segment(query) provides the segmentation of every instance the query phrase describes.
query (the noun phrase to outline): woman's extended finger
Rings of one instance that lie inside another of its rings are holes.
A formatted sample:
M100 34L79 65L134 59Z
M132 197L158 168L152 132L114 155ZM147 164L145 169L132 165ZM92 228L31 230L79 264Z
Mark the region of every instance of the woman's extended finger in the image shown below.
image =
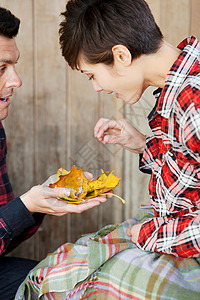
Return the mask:
M98 126L98 131L94 130L94 134L97 139L102 140L105 134L111 132L113 131L111 130L115 130L115 134L116 134L116 130L119 131L121 131L121 123L119 121L104 119L100 119ZM114 134L114 131L113 132Z
M99 131L102 126L105 122L109 121L109 119L104 118L100 118L96 124L94 128L94 136L97 137L99 133Z

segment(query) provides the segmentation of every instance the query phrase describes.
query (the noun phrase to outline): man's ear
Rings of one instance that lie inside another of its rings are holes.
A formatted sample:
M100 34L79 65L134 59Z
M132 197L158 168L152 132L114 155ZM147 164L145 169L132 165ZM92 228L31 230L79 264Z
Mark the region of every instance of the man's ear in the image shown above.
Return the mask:
M127 66L131 65L132 59L131 53L130 52L126 46L122 45L116 45L112 47L112 49L114 60L115 63L119 63L123 65L123 66Z

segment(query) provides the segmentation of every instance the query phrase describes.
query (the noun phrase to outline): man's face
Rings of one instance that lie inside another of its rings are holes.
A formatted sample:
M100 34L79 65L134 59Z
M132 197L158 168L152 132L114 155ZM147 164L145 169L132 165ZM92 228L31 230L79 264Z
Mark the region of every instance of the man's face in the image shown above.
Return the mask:
M17 63L19 56L19 51L16 45L16 43L15 38L10 39L2 36L0 36L0 120L2 120L6 118L8 114L8 108L11 102L9 98L13 95L13 91L15 87L16 88L20 87L22 83L21 80L16 72L15 68L15 64Z
M80 71L88 76L89 80L91 80L94 90L98 92L104 91L108 94L115 94L116 98L120 98L127 103L132 104L136 103L140 98L145 89L144 78L143 73L139 59L134 62L131 68L123 68L119 71L115 66L115 65L111 67L101 63L97 64L90 64L81 59L79 63L79 67Z

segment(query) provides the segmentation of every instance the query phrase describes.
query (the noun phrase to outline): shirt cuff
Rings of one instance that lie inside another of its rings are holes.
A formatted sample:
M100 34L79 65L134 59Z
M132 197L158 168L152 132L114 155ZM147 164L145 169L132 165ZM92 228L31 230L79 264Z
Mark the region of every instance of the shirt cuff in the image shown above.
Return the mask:
M144 173L152 175L150 174L152 174L152 170L151 169L147 169L143 168L143 164L142 161L143 157L143 153L141 154L140 152L139 157L139 170Z
M0 213L4 221L9 228L12 232L13 236L17 236L23 232L26 228L30 226L35 225L35 220L34 218L23 203L19 197L17 197L11 201L6 205L0 208Z

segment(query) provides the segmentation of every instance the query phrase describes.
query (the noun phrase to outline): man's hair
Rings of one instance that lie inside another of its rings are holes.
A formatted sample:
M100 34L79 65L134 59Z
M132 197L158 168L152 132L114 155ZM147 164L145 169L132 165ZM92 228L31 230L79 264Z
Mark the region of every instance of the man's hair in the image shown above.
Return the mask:
M16 36L18 32L20 23L20 20L11 13L8 9L0 7L0 36L3 36L8 38L12 38Z
M160 47L163 36L159 28L156 23L148 5L144 0L70 0L66 5L66 11L60 14L64 19L60 24L59 30L61 51L65 59L72 69L78 68L79 59L81 54L90 64L103 63L109 65L113 64L113 59L112 46L119 44L126 46L132 55L132 59L137 58L144 54L151 54L156 52Z

